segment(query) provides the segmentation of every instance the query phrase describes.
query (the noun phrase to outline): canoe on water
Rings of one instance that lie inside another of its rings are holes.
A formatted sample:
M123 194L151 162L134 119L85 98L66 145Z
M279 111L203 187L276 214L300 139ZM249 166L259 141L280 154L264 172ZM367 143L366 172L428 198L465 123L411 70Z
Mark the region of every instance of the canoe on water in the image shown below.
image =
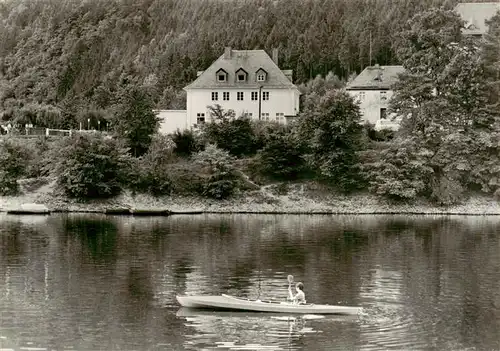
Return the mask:
M267 312L236 310L223 309L203 308L190 308L181 306L176 313L176 317L193 318L196 320L204 321L231 318L248 319L246 320L268 318L272 320L281 321L307 320L336 321L346 322L351 321L357 321L360 315L334 314L303 314L289 313Z
M305 304L300 305L287 302L252 300L239 298L224 294L220 295L176 296L177 300L181 306L190 308L211 309L236 310L245 311L284 313L309 314L338 314L353 315L358 314L362 311L362 307L356 307L333 305Z

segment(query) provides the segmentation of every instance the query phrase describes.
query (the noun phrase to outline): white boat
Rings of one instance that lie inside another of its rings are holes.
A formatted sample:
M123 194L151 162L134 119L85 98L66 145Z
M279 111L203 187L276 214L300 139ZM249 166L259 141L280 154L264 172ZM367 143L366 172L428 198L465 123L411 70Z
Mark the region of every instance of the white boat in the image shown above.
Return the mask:
M358 315L337 314L297 314L289 313L291 314L276 312L267 312L251 311L205 308L190 308L181 306L176 313L176 317L193 318L198 318L201 320L207 320L227 318L233 318L254 319L269 318L272 320L284 321L303 320L315 320L338 321L346 322L349 321L357 321L359 317Z
M177 300L181 306L189 308L234 310L247 311L301 314L338 314L353 315L358 314L362 311L361 307L342 306L336 305L302 304L295 304L287 302L252 300L239 298L224 294L220 295L208 295L176 296Z

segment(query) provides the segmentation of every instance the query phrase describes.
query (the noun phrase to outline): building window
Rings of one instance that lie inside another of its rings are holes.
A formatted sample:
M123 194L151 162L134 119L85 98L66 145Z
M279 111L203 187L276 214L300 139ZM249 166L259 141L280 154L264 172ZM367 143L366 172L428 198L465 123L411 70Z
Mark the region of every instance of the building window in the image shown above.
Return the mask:
M246 80L246 77L244 73L239 73L237 76L237 80L240 82L242 82Z
M263 100L269 100L269 92L264 92L262 93L263 95Z
M246 118L247 118L251 119L253 115L252 113L246 112L242 115Z
M269 113L262 113L262 120L269 121Z
M364 101L365 99L365 92L362 91L361 93L360 91L358 96L360 101Z
M385 91L381 91L380 93L380 97L381 101L386 101L387 99L387 92Z
M218 92L212 92L211 95L212 101L217 101L218 99Z
M257 81L261 82L264 81L265 81L265 74L258 74L257 77Z
M222 73L220 73L216 76L218 77L218 81L220 82L224 82L226 79L226 74Z
M276 121L280 123L284 123L285 119L284 117L284 113L276 113Z
M223 92L223 100L225 101L229 101L229 92Z
M197 124L201 124L205 123L205 113L197 113Z
M385 108L380 108L380 119L386 119L387 117L387 109Z
M258 92L251 92L251 100L254 101L258 100Z
M237 99L238 101L242 101L244 97L244 93L242 92L237 92Z

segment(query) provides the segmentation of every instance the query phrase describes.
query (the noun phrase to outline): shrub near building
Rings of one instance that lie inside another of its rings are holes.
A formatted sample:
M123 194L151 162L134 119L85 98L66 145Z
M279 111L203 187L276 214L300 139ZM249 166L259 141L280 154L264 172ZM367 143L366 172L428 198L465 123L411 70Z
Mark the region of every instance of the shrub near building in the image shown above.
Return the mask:
M295 133L290 130L283 129L275 129L267 138L263 148L258 153L254 164L256 169L262 174L276 179L287 180L293 180L298 178L303 174L306 169L303 146L300 142Z
M206 123L203 127L203 137L206 143L214 144L218 147L229 152L232 155L238 157L255 155L257 148L256 138L252 126L252 121L248 118L242 116L237 119L233 110L224 110L219 104L212 106L208 106L212 120L212 123Z

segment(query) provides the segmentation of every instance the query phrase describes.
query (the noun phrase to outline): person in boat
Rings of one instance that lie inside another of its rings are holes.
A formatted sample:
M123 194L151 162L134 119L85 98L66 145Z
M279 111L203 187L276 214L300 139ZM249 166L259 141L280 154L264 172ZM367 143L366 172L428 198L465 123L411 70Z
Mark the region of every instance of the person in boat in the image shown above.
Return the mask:
M296 292L298 292L294 295L292 291L291 285L289 285L289 290L288 288L289 294L289 300L290 300L295 304L306 304L305 294L303 290L304 290L304 286L302 282L298 282L295 286Z

